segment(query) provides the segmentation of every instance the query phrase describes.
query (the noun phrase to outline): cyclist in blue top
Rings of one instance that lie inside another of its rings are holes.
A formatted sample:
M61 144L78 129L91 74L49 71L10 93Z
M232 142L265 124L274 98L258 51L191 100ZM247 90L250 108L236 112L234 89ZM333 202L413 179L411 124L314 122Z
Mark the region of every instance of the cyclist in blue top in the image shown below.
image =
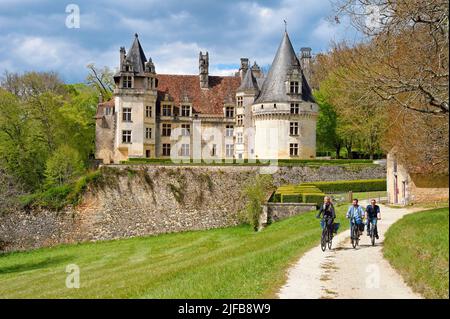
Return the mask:
M353 224L353 217L355 220L355 222L358 226L360 233L364 230L364 226L363 221L364 211L362 207L358 205L358 199L353 199L352 206L350 206L347 212L346 217L346 218L350 220L350 224L351 228L350 229L350 234Z

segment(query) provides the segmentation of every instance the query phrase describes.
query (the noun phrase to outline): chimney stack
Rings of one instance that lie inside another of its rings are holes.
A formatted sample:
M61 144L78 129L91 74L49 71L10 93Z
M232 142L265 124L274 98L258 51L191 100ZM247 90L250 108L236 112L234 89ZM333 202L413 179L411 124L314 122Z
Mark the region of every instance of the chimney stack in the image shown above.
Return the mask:
M240 60L240 64L239 75L241 79L241 82L244 78L246 73L249 68L249 59L247 58L241 58Z
M301 48L300 57L300 61L302 70L307 82L310 86L311 74L311 48L307 47L303 47L305 48Z
M123 71L123 63L125 59L126 53L125 49L124 47L120 47L120 70Z
M200 87L203 89L208 89L209 87L209 56L207 51L205 55L201 52L200 51L199 58L199 69Z

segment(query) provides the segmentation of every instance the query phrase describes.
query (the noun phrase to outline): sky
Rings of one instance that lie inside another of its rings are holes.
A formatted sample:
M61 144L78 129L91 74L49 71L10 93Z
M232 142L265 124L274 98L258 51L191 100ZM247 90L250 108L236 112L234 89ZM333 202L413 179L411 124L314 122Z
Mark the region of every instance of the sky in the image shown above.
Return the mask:
M241 57L246 57L268 70L282 37L285 26L283 20L287 20L287 29L295 50L299 53L300 47L312 47L313 54L328 51L331 41L345 40L354 44L359 36L345 20L339 24L333 23L333 11L329 0L276 0L258 1L223 0L89 0L70 1L40 0L0 0L0 72L57 71L63 80L69 83L83 82L87 74L87 65L93 63L98 67L107 66L114 70L119 65L119 50L122 45L128 50L137 32L147 58L151 57L158 73L181 74L198 74L198 51L209 51L210 75L231 75L238 69Z

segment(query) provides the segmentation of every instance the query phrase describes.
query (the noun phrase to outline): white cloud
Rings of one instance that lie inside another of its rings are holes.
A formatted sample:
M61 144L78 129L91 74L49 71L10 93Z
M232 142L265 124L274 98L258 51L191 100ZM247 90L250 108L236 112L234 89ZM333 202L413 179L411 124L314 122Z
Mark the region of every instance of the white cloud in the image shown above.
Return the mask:
M83 78L86 73L86 65L90 63L94 63L99 66L107 65L114 66L118 58L118 54L117 50L105 50L101 52L80 47L77 43L71 42L66 39L47 37L10 35L5 37L0 37L1 43L10 43L9 50L0 51L2 58L0 62L0 67L12 71L20 72L30 70L51 71L55 71L59 73L64 77L74 78Z
M180 28L184 28L188 25L192 25L187 21L193 17L186 11L180 11L158 18L146 19L127 16L121 13L116 12L118 24L123 26L133 32L136 32L144 34L161 34L174 32L174 29Z
M198 71L198 55L200 51L206 51L205 49L200 48L197 43L186 43L179 41L177 42L169 43L165 43L150 50L149 54L155 64L157 73L174 74L196 74Z

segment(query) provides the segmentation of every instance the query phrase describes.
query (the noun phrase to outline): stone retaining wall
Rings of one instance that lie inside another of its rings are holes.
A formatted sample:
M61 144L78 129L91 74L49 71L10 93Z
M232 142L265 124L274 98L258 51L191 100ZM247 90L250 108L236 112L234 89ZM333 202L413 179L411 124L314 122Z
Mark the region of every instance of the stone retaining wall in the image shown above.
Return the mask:
M102 182L90 186L83 198L82 203L76 207L68 207L62 211L55 212L42 209L24 210L0 215L0 250L5 251L22 250L59 244L153 235L164 233L232 226L241 222L239 214L245 206L246 201L242 192L244 185L249 183L260 171L260 167L254 166L161 166L147 165L113 166L108 167ZM384 178L384 167L370 167L352 168L337 166L324 166L322 167L282 167L273 175L275 185L308 181L350 179Z

